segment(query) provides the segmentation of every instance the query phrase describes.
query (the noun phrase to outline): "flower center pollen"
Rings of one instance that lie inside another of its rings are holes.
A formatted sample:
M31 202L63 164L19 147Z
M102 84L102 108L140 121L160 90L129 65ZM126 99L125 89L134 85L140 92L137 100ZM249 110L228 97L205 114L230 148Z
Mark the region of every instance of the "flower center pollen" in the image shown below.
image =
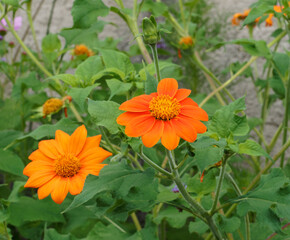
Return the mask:
M164 121L172 119L180 113L180 103L176 100L178 99L173 98L168 95L162 95L160 96L155 97L150 101L149 106L149 112L150 110L152 116L159 120L164 120Z
M67 156L61 156L55 160L55 162L54 166L56 174L60 176L65 178L72 177L77 174L80 169L80 163L78 158L74 156L69 155Z

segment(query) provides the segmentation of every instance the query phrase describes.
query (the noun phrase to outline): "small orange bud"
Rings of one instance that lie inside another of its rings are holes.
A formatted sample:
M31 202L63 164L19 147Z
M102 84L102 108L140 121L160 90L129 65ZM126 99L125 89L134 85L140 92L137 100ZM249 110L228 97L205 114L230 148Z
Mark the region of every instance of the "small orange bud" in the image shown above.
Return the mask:
M59 99L55 98L50 98L52 99L48 99L43 105L43 112L44 116L49 115L58 111L62 108L63 104L63 101Z
M83 44L79 44L81 45L76 45L74 49L74 55L87 55L87 57L93 56L94 55L93 51L88 48L88 47Z
M179 46L180 45L184 47L189 47L193 45L194 43L194 41L192 37L190 36L185 36L187 37L182 37L179 42Z

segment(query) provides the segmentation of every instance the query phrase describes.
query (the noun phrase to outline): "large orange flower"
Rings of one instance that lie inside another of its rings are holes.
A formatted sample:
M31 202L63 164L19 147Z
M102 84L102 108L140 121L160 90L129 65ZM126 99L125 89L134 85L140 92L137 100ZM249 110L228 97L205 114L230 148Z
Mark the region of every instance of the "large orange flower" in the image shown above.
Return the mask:
M57 130L55 134L55 139L39 141L39 148L28 157L32 161L24 169L23 174L30 177L24 187L38 188L38 196L40 200L46 197L50 194L52 198L56 203L61 204L69 192L73 195L79 194L83 188L85 180L88 174L99 175L100 170L107 164L101 164L106 158L112 155L111 153L99 147L101 139L101 134L93 137L87 137L87 131L84 125L78 127L71 136L61 130Z
M207 128L201 121L208 121L208 114L202 109L193 100L188 97L192 90L184 89L178 89L178 84L176 80L171 78L167 78L160 81L157 88L157 93L153 93L149 95L141 95L125 102L118 108L127 112L121 114L117 119L118 124L126 126L125 131L126 134L131 137L137 137L142 136L142 142L147 147L152 147L161 139L161 143L169 150L175 149L179 143L180 137L187 141L191 142L195 141L198 133L204 133Z

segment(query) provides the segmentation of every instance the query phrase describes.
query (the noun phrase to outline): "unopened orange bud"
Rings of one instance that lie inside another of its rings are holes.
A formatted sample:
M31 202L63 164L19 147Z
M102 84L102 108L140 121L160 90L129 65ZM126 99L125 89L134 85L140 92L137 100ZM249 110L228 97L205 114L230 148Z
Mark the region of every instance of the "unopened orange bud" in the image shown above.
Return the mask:
M53 113L57 112L61 109L63 105L63 101L59 99L55 98L50 98L52 99L48 99L43 105L43 112L44 116L49 115Z
M179 46L180 44L184 49L185 47L185 49L190 47L193 46L194 42L193 38L190 36L185 36L187 37L182 37L179 42Z
M83 44L79 44L81 45L76 45L74 49L74 55L87 55L87 57L93 56L94 55L93 51L88 48L88 47Z

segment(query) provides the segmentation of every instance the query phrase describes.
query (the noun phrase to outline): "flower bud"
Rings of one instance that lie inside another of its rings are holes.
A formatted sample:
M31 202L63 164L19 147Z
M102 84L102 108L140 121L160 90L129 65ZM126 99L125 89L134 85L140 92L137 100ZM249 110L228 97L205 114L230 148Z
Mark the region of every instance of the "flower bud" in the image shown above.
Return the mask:
M15 43L11 41L11 43L10 41L8 45L10 48L14 48L15 44Z
M160 40L160 34L157 28L157 24L155 19L154 16L152 16L149 18L145 17L143 20L142 24L143 32L143 40L145 44L153 45L158 43L157 42Z

